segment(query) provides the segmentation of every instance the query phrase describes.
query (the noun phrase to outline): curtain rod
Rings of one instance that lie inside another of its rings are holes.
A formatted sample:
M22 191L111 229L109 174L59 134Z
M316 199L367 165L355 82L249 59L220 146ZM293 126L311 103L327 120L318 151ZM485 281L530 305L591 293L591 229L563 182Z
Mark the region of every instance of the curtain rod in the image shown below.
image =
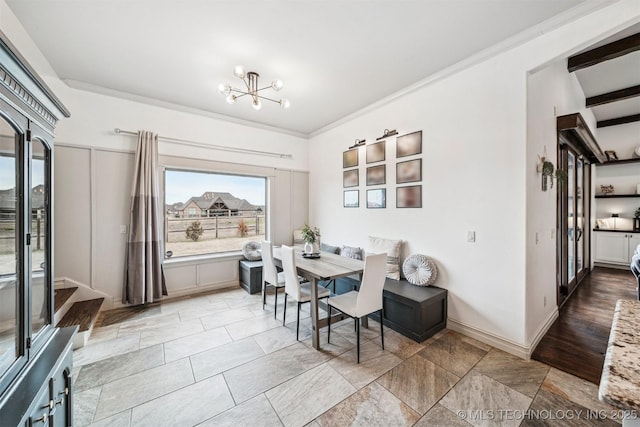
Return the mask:
M213 149L232 152L243 153L284 158L293 158L292 154L281 153L239 148L210 144L190 140L168 137L158 136L158 139L166 142L192 146L195 147ZM114 128L114 134L124 134L137 136L138 132L123 130L119 128Z

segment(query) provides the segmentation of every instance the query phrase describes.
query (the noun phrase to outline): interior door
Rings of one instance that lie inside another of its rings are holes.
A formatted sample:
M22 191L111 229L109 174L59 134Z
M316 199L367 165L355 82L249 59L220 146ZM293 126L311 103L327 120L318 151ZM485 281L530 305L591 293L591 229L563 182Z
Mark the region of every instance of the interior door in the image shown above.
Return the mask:
M561 144L559 151L559 166L566 174L566 182L558 184L558 267L558 306L562 304L589 271L590 257L590 230L589 226L590 222L590 163L577 151L567 144Z

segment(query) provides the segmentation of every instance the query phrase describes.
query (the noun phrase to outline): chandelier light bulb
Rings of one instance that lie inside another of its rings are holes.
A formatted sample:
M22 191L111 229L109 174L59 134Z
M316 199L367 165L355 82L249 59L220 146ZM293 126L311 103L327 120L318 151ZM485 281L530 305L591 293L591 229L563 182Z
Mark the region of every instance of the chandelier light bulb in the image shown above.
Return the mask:
M246 75L246 72L243 66L239 65L237 65L236 67L235 65L233 72L235 76L243 80Z
M271 86L274 91L280 91L283 87L283 83L280 79L272 81L272 82Z
M230 84L227 83L225 84L222 83L218 85L218 93L226 95L229 95L231 91L231 87Z
M262 104L260 100L261 99L255 98L252 103L254 109L259 110L262 108Z
M229 104L234 104L236 100L236 96L231 94L229 95L228 95L226 99Z
M281 108L286 109L290 108L290 102L289 100L285 98L286 99L281 99L280 102Z

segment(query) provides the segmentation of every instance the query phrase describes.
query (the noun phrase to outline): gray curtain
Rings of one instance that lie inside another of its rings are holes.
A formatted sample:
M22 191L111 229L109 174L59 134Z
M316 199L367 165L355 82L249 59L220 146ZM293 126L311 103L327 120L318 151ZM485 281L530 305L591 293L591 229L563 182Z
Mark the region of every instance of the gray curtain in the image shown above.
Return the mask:
M157 163L158 151L158 134L146 131L139 131L131 200L130 224L126 258L123 303L136 304L150 303L160 299L162 295L167 295L163 266L162 241L162 228L160 202L158 191Z

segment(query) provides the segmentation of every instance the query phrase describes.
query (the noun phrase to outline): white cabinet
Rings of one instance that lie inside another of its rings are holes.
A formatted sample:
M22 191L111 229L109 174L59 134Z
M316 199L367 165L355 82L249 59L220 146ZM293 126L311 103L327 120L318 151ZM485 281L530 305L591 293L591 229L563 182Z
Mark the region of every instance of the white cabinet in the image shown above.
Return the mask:
M620 232L594 231L594 247L595 245L594 261L599 262L613 264L629 265L632 257L636 248L640 242L640 233Z

